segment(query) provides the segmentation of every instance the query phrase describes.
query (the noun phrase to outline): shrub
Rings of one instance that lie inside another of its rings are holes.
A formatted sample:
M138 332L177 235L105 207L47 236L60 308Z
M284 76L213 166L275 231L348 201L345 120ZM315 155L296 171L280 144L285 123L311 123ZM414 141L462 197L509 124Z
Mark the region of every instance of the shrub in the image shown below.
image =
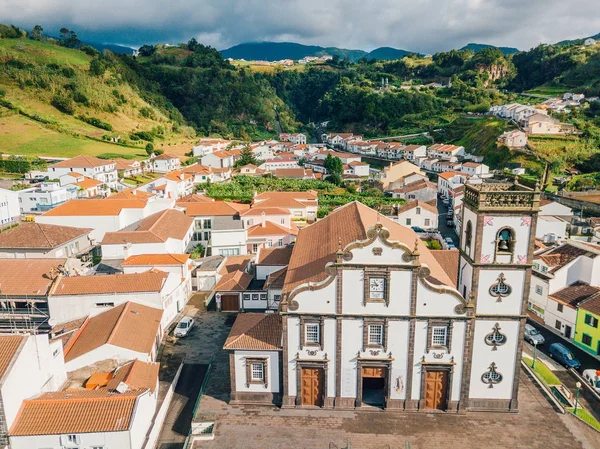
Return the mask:
M87 106L91 105L90 104L88 97L80 91L77 91L73 93L73 100L78 103Z
M92 75L99 76L103 75L106 70L105 64L100 59L96 58L90 62L90 68L89 70Z
M94 48L88 45L85 45L85 44L81 46L80 50L89 55L90 56L95 56L99 55L99 52Z
M154 142L154 138L155 136L152 132L146 131L139 131L139 132L132 134L138 137L139 139L144 140L150 142Z
M57 94L52 97L51 104L58 110L64 113L71 115L75 114L75 107L71 99L61 95Z
M88 117L79 115L77 118L89 124L98 128L103 129L108 131L112 131L113 129L112 125L94 117Z
M152 109L148 107L144 107L140 108L139 112L142 117L147 118L154 119L155 117L154 113Z
M152 143L148 143L145 148L147 154L150 155L154 152L154 145Z
M69 67L64 67L62 70L62 75L68 78L72 78L75 77L76 72L75 71L73 68Z

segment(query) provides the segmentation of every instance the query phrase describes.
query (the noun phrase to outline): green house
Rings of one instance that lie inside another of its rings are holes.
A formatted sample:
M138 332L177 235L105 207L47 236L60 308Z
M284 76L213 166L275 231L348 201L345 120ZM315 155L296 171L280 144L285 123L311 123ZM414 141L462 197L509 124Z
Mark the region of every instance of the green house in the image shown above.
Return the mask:
M578 304L576 325L574 341L581 348L595 355L600 355L600 294L595 294Z

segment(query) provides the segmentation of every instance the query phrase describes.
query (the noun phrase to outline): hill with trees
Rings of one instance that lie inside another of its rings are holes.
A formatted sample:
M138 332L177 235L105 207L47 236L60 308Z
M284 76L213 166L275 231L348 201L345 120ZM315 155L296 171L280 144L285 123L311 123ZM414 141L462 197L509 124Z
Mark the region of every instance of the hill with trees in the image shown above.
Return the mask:
M476 53L480 52L484 49L492 48L496 48L500 50L504 55L509 55L517 53L521 50L513 47L497 47L492 45L484 44L473 43L469 43L459 50L470 50Z

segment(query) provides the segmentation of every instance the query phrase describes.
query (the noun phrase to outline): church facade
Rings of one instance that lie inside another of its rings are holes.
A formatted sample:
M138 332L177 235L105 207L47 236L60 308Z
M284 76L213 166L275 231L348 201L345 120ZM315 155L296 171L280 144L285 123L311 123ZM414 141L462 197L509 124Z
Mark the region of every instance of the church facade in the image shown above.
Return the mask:
M275 316L255 314L251 317L239 317L224 348L231 351L232 401L277 403L284 407L315 407L349 409L376 407L393 410L464 412L470 410L515 411L518 407L519 362L521 356L526 305L525 294L529 287L539 192L510 184L486 183L466 186L460 251L430 251L413 231L356 202L339 208L327 217L300 231L286 276L279 313Z

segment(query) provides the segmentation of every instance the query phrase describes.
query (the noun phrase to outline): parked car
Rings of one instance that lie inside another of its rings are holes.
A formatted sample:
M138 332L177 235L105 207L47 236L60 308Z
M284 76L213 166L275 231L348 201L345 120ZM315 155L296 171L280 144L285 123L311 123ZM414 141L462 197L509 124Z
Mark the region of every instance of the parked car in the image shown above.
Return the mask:
M186 337L190 332L194 325L194 320L189 317L185 317L180 320L175 329L174 334L177 337Z
M590 385L596 392L600 394L600 370L591 369L587 369L583 371L583 377Z
M536 328L529 324L525 325L524 337L525 341L526 341L533 345L539 345L544 343L545 341L544 337L542 336Z
M458 248L453 244L448 244L447 246L449 247L446 249L451 250L455 250Z
M580 362L576 359L571 351L567 347L560 343L554 343L550 345L549 350L550 357L554 359L561 364L567 368L572 368L577 369L581 366Z
M422 228L417 226L412 226L411 229L416 232L418 233L422 233L426 232L425 229Z
M448 237L445 237L444 240L448 245L453 245L454 247L454 243L452 239L453 238Z

